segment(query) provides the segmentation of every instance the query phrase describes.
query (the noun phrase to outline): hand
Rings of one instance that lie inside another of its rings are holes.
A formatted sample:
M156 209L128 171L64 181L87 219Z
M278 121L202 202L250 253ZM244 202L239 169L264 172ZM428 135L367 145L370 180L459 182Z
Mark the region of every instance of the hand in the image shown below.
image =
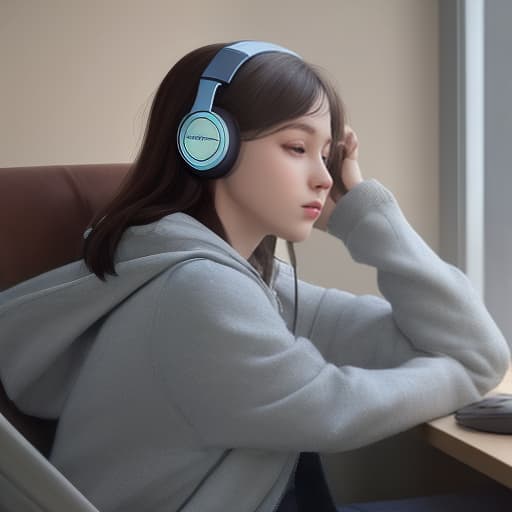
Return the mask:
M344 147L344 157L342 162L341 175L341 179L345 189L349 191L355 186L363 181L362 173L361 172L358 161L359 151L359 143L356 135L353 129L349 126L345 126L345 135L343 140L339 144ZM341 195L332 197L336 201L342 195L338 191L334 191L336 193ZM333 189L331 191L331 196L333 193Z
M320 216L313 226L318 229L326 230L328 221L336 205L336 202L346 193L355 186L363 181L362 174L358 162L359 144L356 134L350 126L346 125L344 139L337 144L343 147L343 158L339 174L335 176L334 183Z
M343 140L338 143L338 146L343 148L343 158L340 172L334 175L334 184L330 192L331 197L335 203L346 193L352 188L363 180L358 161L359 147L357 136L351 126L345 125L345 134Z

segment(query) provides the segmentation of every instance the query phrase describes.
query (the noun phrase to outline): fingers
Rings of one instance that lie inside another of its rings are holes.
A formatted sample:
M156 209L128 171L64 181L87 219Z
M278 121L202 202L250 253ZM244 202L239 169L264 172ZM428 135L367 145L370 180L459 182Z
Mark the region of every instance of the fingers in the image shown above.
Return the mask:
M345 135L340 144L342 144L344 148L344 157L341 166L341 177L345 190L349 191L363 180L361 171L358 160L359 152L359 144L357 136L353 129L348 124L345 128Z
M345 127L345 135L342 141L339 142L339 145L343 146L344 150L344 158L355 160L359 159L358 158L358 152L359 144L357 136L353 129L347 125Z
M338 147L343 147L343 153L341 167L338 172L333 173L334 184L330 191L330 198L336 203L341 197L358 184L363 181L362 173L358 162L359 152L359 142L355 131L349 126L345 124L344 135L342 140L338 142Z

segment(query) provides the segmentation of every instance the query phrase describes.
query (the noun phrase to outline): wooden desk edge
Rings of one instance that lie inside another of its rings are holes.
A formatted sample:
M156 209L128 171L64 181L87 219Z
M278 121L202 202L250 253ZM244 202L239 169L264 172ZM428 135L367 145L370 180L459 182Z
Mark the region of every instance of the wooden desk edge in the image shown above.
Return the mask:
M512 468L506 463L483 452L473 445L466 443L462 440L453 437L449 434L429 424L425 424L422 428L422 433L425 440L430 444L436 448L474 469L486 475L507 487L512 488Z
M456 425L454 415L449 416L441 419L442 422L454 422L452 427L461 433L461 437L457 437L453 435L442 426L436 425L440 420L436 420L422 425L422 433L425 440L433 446L474 469L483 473L509 488L512 488L512 466L506 462L501 460L482 450L475 445L462 439L466 430ZM498 387L490 393L503 392L512 393L512 367L511 367ZM512 436L506 436L507 444L510 440L510 448L512 451ZM492 436L495 434L481 434L480 435ZM500 440L504 435L499 435ZM473 436L476 433L471 430ZM448 428L452 428L451 423Z

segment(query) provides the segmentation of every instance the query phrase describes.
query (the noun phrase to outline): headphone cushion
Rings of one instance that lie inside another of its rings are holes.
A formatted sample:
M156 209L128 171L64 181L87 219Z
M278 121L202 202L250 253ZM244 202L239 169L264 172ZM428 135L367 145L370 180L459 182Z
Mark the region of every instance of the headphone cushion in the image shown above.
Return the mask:
M240 148L240 133L238 124L233 116L227 111L219 107L215 107L211 110L223 119L227 128L229 136L229 143L227 153L221 162L210 172L214 173L208 177L219 178L228 174L232 169L238 156Z

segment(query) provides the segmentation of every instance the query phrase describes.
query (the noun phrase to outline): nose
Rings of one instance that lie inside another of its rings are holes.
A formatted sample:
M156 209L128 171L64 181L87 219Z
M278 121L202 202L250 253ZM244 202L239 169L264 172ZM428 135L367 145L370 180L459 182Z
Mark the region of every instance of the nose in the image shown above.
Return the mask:
M333 180L322 158L320 158L319 162L315 165L312 171L310 180L310 184L312 188L317 189L330 189L333 184Z

